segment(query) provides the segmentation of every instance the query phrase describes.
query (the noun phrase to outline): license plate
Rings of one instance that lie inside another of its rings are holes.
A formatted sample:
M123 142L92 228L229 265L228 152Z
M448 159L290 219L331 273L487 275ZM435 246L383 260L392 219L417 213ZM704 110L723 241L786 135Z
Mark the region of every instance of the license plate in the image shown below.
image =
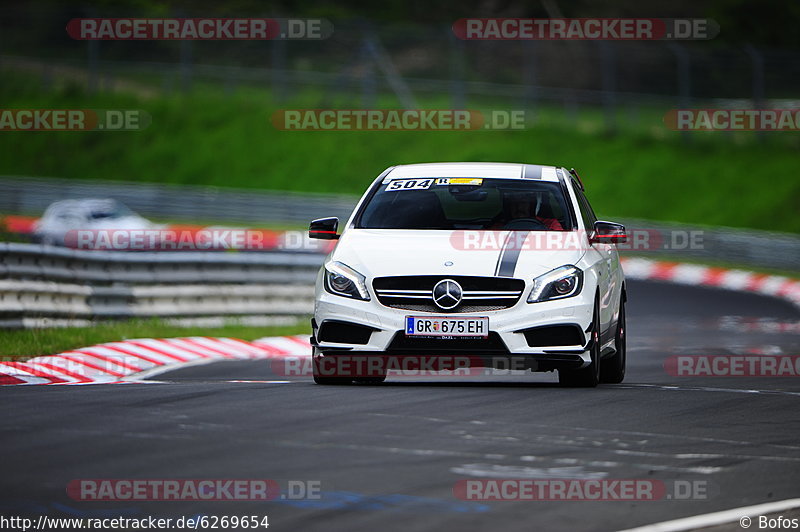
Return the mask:
M410 316L406 316L406 326L405 330L406 336L461 337L487 337L489 332L489 317L458 317L436 316L432 317Z

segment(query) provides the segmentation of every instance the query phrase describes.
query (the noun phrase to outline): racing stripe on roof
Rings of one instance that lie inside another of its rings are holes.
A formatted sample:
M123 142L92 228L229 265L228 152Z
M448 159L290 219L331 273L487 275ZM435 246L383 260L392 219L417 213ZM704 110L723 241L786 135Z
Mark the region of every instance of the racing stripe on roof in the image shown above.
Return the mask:
M526 179L542 179L542 165L525 164L523 167L523 172L522 177Z
M495 276L506 277L513 277L521 250L521 246L510 247L512 243L524 242L530 232L526 230L520 239L514 238L516 232L510 231L505 241L502 249L499 255L495 271Z

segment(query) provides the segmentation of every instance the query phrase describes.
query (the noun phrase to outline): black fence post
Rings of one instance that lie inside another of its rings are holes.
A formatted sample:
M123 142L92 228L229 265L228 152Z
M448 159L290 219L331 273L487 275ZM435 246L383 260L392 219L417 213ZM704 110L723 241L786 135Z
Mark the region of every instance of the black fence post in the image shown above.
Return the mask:
M271 42L271 84L272 98L273 102L278 103L284 101L286 92L286 82L285 78L286 74L286 43L283 39L277 38Z
M531 110L535 118L538 101L537 100L538 75L537 77L536 46L535 41L531 40L523 41L523 51L525 56L524 63L524 70L523 74L524 90L523 107L527 110Z
M97 92L99 83L99 41L91 39L87 41L87 92L90 94L94 94Z
M606 131L610 132L614 132L616 128L616 70L614 50L611 44L605 41L599 41L601 55L602 81L602 99L604 111Z
M464 42L455 36L450 25L446 29L448 36L450 59L450 103L451 109L466 109L466 100L464 83L465 71L465 59Z
M668 48L675 56L677 65L676 72L677 76L678 94L678 102L679 108L688 109L691 105L691 66L690 57L685 47L678 43L668 43ZM682 131L681 135L683 142L689 142L691 138L690 131Z

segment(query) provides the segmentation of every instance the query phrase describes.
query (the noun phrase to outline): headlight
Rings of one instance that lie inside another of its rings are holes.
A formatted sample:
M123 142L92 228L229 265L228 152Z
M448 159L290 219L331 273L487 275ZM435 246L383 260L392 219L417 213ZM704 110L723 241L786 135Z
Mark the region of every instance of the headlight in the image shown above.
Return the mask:
M533 283L533 287L528 297L527 302L532 303L569 297L576 295L581 292L583 281L583 271L574 266L570 265L566 265L557 268L534 279Z
M327 291L333 294L356 299L371 300L365 284L365 277L361 274L348 266L340 262L331 262L325 265L325 269L324 284Z

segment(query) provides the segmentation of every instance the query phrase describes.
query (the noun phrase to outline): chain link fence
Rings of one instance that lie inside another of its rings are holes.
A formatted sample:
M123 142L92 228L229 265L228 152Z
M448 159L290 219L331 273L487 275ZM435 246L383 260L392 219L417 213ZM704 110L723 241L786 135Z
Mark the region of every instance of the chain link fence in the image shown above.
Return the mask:
M154 93L183 94L200 85L217 87L229 94L243 86L263 89L265 98L279 106L288 104L305 91L311 91L315 107L414 107L420 104L461 109L473 106L528 110L535 121L539 113L558 112L563 123L576 125L580 112L589 108L601 111L606 129L639 123L647 109L662 114L670 108L711 106L795 108L799 105L796 89L800 84L800 52L756 46L698 42L633 41L464 41L456 38L450 25L369 22L362 20L332 20L335 30L330 38L319 41L74 41L64 32L64 13L45 10L37 15L37 32L22 33L11 11L0 25L6 36L0 43L0 66L36 73L45 87L66 79L83 86L91 92L114 90L120 87L146 95Z

